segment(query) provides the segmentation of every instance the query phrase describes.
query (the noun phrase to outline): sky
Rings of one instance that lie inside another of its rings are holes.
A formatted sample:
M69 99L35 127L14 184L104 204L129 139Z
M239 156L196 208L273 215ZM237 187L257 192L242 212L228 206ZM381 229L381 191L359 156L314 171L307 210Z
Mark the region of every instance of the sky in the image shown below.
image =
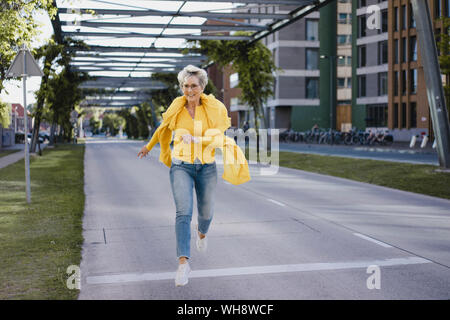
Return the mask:
M130 10L137 9L149 8L157 10L166 10L175 11L182 5L184 1L159 1L137 0L132 2L124 0L57 0L58 7L79 8L128 9ZM23 92L21 80L8 80L4 82L5 88L0 94L0 100L11 103L18 103L23 104ZM31 47L36 48L45 43L53 34L53 30L50 19L46 13L35 13L35 18L40 24L39 30L40 34L33 43ZM182 11L214 10L219 9L220 11L227 10L232 7L232 3L192 2L188 2L182 7ZM36 102L35 93L40 87L41 77L31 77L27 79L27 104L31 104ZM177 47L182 47L184 40L180 39L158 39L155 43L156 47L162 46ZM117 39L107 38L93 41L85 41L89 44L97 44L113 46L122 46L124 39ZM146 38L144 45L141 39L127 39L127 46L150 46L153 38ZM171 23L198 24L200 18L189 18L177 17ZM136 17L134 18L119 18L123 22L141 22L149 17ZM170 18L151 17L153 23L167 23ZM77 19L77 15L60 15L61 19ZM75 31L77 26L65 26L62 31ZM165 34L174 33L174 30L166 29ZM153 33L158 33L158 30L146 30L146 32ZM111 73L108 75L122 75L124 74ZM142 29L129 31L143 32ZM117 32L117 30L103 30L108 31ZM138 74L132 74L132 76L138 76ZM89 18L82 17L84 20ZM90 75L96 75L94 72Z
M3 83L5 87L0 94L0 98L3 102L14 103L19 103L23 105L23 95L22 80L8 80ZM39 29L41 33L36 39L32 46L33 48L37 48L46 42L53 34L53 30L51 25L51 21L46 13L37 13L35 16L36 20L41 24ZM27 85L27 104L34 103L36 100L34 92L38 90L40 85L41 79L40 77L31 77L27 79L26 87Z

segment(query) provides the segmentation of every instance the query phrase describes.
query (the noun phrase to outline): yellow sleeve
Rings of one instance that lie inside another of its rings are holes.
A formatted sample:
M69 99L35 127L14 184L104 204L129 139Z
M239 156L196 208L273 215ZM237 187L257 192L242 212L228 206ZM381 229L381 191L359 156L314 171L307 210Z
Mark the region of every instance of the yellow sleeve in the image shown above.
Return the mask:
M154 133L150 141L149 142L146 146L147 150L151 151L150 150L159 142L159 134L161 126L159 126L157 130Z

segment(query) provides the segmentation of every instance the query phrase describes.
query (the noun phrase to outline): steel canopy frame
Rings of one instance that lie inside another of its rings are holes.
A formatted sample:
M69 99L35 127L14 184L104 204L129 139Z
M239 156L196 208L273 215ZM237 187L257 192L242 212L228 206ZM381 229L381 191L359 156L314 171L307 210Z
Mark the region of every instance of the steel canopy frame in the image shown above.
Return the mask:
M171 73L177 72L187 64L203 65L208 58L191 49L187 53L183 52L183 48L168 44L161 45L160 43L166 41L201 40L205 39L224 40L242 40L251 43L259 40L301 18L333 0L257 0L237 1L217 0L211 1L191 0L187 1L171 0L157 1L169 3L163 9L155 8L154 1L144 0L138 4L116 0L115 5L111 2L95 0L89 2L99 2L102 8L73 8L66 4L57 5L58 0L54 0L53 5L58 8L56 17L52 22L56 40L61 43L67 37L82 39L87 43L88 48L73 47L67 48L76 54L71 64L73 69L89 73L95 79L87 81L79 87L83 88L112 89L111 97L128 95L123 89L128 88L155 90L165 88L164 84L152 81L148 78L136 77L137 74L158 72ZM219 9L202 9L193 10L185 7L201 2L208 3L209 8L214 4L223 6ZM151 93L146 95L136 95L134 102L143 102L151 97ZM250 10L259 7L266 8L270 6L275 9L270 13L265 10ZM103 102L107 94L89 101L90 106L97 100ZM132 45L133 39L139 39L140 47ZM250 35L234 34L238 31L247 31ZM98 74L115 74L107 77ZM253 24L248 20L259 21ZM131 17L134 22L129 22Z

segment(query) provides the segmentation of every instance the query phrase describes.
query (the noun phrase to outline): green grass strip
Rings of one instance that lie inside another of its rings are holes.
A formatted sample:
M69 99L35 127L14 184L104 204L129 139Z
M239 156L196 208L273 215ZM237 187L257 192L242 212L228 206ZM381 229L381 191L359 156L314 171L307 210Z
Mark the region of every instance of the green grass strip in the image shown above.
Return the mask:
M84 210L84 146L76 145L59 145L53 149L44 149L42 157L32 157L30 166L31 186L31 204L26 203L24 164L22 160L0 170L0 299L77 299L79 290L69 290L66 285L68 265L80 265L82 242L82 218Z
M344 178L416 193L443 198L450 199L450 173L440 172L436 172L437 166L374 160L359 159L318 155L287 152L280 152L280 166Z

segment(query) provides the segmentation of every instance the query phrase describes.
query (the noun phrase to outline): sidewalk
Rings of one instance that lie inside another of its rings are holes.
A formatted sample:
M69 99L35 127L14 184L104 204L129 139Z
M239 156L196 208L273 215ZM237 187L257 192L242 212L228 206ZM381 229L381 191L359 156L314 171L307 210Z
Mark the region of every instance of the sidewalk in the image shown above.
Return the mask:
M10 165L24 158L24 144L15 144L14 146L8 147L3 148L2 150L18 150L18 152L13 153L0 158L0 169ZM48 145L48 143L45 143L41 144L41 150L45 149ZM30 153L30 156L34 156L38 153Z

